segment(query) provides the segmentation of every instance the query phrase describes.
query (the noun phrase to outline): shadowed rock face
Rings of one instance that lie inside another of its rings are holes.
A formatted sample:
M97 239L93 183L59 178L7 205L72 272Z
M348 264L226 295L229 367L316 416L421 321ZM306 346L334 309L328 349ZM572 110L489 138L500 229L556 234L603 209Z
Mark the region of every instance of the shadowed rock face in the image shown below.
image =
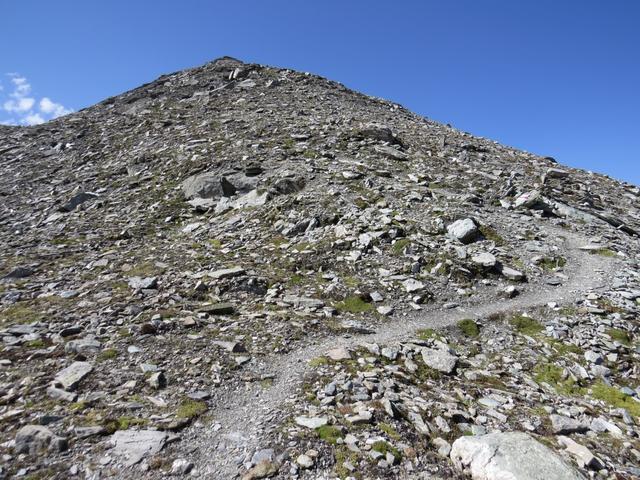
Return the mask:
M356 93L335 82L305 73L242 62L226 57L196 68L174 73L75 113L35 127L0 127L0 316L2 399L0 445L15 445L20 454L8 457L0 475L95 475L154 479L191 472L198 478L346 478L420 478L435 472L445 478L464 478L474 458L452 461L452 446L463 436L524 430L584 477L599 470L634 477L638 472L638 385L637 354L640 284L638 245L640 188L559 164L550 158L519 151L420 117L393 103ZM506 446L523 437L506 435Z

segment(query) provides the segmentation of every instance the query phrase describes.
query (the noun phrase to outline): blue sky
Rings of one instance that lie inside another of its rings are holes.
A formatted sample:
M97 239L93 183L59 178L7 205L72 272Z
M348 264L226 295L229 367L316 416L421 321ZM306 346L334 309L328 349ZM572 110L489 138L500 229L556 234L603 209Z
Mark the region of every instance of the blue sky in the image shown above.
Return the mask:
M0 121L31 122L46 120L71 109L78 110L167 73L204 63L225 54L247 61L286 67L320 74L363 92L395 101L423 115L477 135L543 155L552 155L564 164L602 172L640 185L640 2L632 0L507 0L395 1L325 0L319 1L245 0L241 2L184 0L123 1L10 0L0 2L0 46Z

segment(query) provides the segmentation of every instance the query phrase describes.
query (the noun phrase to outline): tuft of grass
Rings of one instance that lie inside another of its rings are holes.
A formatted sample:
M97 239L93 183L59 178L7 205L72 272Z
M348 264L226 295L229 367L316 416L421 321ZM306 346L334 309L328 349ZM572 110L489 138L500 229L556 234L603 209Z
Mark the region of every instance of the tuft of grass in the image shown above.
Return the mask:
M501 246L505 245L505 241L503 237L499 235L497 231L491 227L486 225L484 225L479 227L480 232L484 238L488 240L493 241L496 246Z
M615 341L627 346L631 344L631 339L626 331L619 329L613 328L609 328L611 329L607 329L605 333L611 337Z
M342 312L357 313L364 313L369 312L373 310L373 306L362 299L358 296L350 296L339 302L334 305L336 309Z
M150 420L134 417L126 416L122 416L117 418L110 418L105 420L103 424L107 432L111 434L118 430L126 430L133 426L143 426L148 424Z
M0 323L26 324L38 322L44 320L44 314L35 310L33 307L19 303L9 306L0 312Z
M535 335L539 333L543 330L543 326L539 322L532 318L526 316L520 315L516 315L511 318L509 322L512 327L519 333L526 335L531 336Z
M190 399L184 399L178 407L176 413L176 417L181 418L188 419L192 419L201 415L206 412L208 408L206 403L202 401L197 401Z
M545 271L551 271L557 268L562 267L566 265L566 260L564 257L560 257L548 258L546 257L537 265Z
M420 329L416 331L416 335L418 339L425 340L434 339L438 339L442 338L441 334L439 334L436 330L429 328L423 328L425 329Z
M318 357L311 359L308 363L312 368L316 368L321 366L326 365L330 362L329 361L326 357Z
M615 387L609 386L602 382L598 382L592 386L592 396L597 399L602 400L608 404L615 408L625 408L632 416L640 417L640 402L635 401L634 399L626 395L617 388Z
M378 424L378 428L383 432L390 438L394 440L399 440L402 438L400 434L395 429L391 424L383 422L382 422Z
M407 246L411 244L411 241L407 238L403 238L395 241L391 248L394 255L398 255L402 254L404 250Z
M457 326L464 335L468 337L476 337L479 335L480 331L479 325L475 321L471 319L465 319L458 321Z
M335 445L339 439L343 437L342 433L337 427L329 425L325 425L315 429L316 433L321 440L332 445Z
M108 348L110 349L103 349L97 357L98 362L99 361L104 361L116 358L117 357L119 352L115 349Z
M37 340L33 340L26 343L26 346L29 348L43 348L46 346L45 342L41 339L35 339Z
M383 441L375 441L372 446L372 450L384 454L391 453L397 461L401 460L402 456L399 450L391 445L387 442Z
M585 389L581 387L571 378L563 378L563 369L560 367L551 363L540 363L534 369L534 373L536 382L541 383L546 383L550 385L559 393L565 395L581 395L584 393Z
M595 254L607 257L613 257L618 256L616 252L608 248L600 248L598 249L589 251L593 254Z

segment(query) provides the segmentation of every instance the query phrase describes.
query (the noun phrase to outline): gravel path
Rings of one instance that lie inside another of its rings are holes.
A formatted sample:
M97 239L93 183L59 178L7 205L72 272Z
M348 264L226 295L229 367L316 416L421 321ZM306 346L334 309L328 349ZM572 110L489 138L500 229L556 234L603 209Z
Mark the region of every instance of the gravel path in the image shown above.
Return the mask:
M562 285L554 286L544 284L522 285L522 294L512 299L494 299L486 303L472 303L446 311L439 307L432 307L404 317L395 317L379 327L374 334L353 334L328 338L289 354L263 358L260 365L262 372L276 375L273 384L268 388L252 383L225 392L212 411L215 428L208 426L186 431L183 439L198 447L198 459L194 462L199 472L209 478L235 478L238 474L238 468L246 454L260 448L268 448L267 444L261 443L265 427L283 420L287 410L287 403L293 401L301 387L305 373L311 370L308 364L309 360L321 356L329 350L340 346L355 347L363 343L374 343L385 344L411 339L420 328L443 328L454 324L464 318L480 318L495 314L511 312L545 305L549 302L568 304L582 297L585 293L603 288L615 269L616 259L595 255L579 249L590 242L585 238L555 227L545 226L544 230L551 236L564 239L561 254L568 260L564 272L569 277Z

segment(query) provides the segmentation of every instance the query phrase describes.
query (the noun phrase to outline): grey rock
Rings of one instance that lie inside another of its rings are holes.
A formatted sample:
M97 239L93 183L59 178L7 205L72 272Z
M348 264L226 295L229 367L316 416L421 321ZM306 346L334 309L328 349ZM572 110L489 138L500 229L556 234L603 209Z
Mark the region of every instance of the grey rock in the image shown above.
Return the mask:
M493 268L496 264L497 261L495 256L490 253L486 252L482 252L474 255L471 257L471 261L476 264L486 268Z
M327 425L328 421L327 417L314 417L302 416L298 416L294 419L296 424L310 429L315 429L325 425Z
M479 230L474 220L470 218L466 218L454 222L447 227L447 232L449 236L460 241L461 243L466 244L471 243L479 237Z
M77 194L72 197L63 205L59 209L59 211L64 212L71 212L77 208L80 205L90 200L92 200L98 197L98 195L94 193L88 192L82 192Z
M45 427L40 425L26 425L17 432L15 439L15 445L14 449L17 454L24 453L32 455L36 455L46 451L60 452L66 450L68 446L66 439L56 436L52 431Z
M208 276L214 279L219 280L224 279L233 278L244 275L246 271L242 267L238 266L234 266L234 267L222 269L210 272Z
M148 277L144 278L136 276L128 278L128 283L129 287L135 290L151 289L155 289L157 286L157 277Z
M93 370L93 366L87 362L74 362L69 366L58 372L53 382L62 386L66 390L73 390L80 382L83 379Z
M424 363L429 367L444 373L449 374L453 372L457 364L457 357L445 350L441 349L422 348L421 353Z
M110 440L114 447L112 451L115 455L122 457L126 466L130 466L139 462L144 458L159 453L164 446L168 438L168 434L159 431L147 430L141 430L137 431L129 430L122 430L114 433Z
M585 480L582 475L551 450L523 432L510 432L508 433L494 433L480 436L459 438L453 443L450 455L455 467L461 470L468 471L474 480Z
M573 433L580 433L584 432L588 430L588 425L574 419L560 415L552 414L550 417L552 428L553 433L559 435L565 435Z

